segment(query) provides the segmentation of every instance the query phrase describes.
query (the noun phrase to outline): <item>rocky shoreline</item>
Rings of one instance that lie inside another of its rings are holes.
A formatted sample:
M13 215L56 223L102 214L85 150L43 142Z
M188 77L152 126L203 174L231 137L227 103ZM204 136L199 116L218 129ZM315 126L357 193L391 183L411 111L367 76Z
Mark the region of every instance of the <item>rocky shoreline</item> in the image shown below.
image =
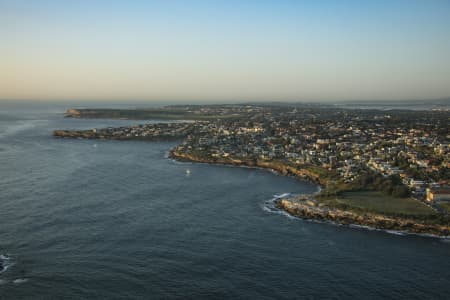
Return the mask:
M230 158L226 159L219 158L215 159L208 159L184 153L180 153L176 151L172 150L169 153L169 157L181 161L196 162L203 163L238 166L257 168L268 169L276 172L283 175L288 176L292 176L298 179L305 180L315 183L322 187L326 185L326 179L322 178L318 175L308 170L304 169L298 169L275 161L255 160L234 159Z
M310 196L303 195L276 200L275 206L294 216L305 219L327 222L331 222L343 225L354 225L381 230L400 232L410 234L426 235L444 238L450 237L450 226L445 225L425 224L412 219L388 216L374 213L358 213L329 207ZM314 183L318 184L322 187L326 185L326 180L307 170L303 169L298 169L275 162L257 160L257 161L229 159L206 159L192 155L171 150L168 157L181 161L250 167L269 169L277 172L283 175L290 175L303 180L308 180Z
M450 226L420 223L413 219L394 217L373 213L357 213L350 211L333 208L326 206L310 197L304 196L298 196L287 199L280 199L276 201L276 207L282 209L292 215L300 218L321 221L329 221L337 224L346 225L353 225L364 226L380 230L393 231L411 234L430 235L438 237L446 238L450 237Z

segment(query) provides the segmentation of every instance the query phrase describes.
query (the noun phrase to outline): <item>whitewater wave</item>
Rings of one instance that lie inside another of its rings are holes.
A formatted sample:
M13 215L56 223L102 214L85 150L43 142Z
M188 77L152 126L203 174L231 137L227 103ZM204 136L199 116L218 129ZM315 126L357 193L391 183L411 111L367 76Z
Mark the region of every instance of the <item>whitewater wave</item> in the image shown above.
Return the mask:
M280 195L274 195L274 197L275 199L279 199L291 196L291 193L284 193Z
M175 159L169 157L169 153L167 151L167 158L169 158L172 163L179 165L190 165L194 164L194 162L184 161L179 161Z
M14 284L20 284L25 283L29 280L26 278L19 278L12 281Z
M9 256L1 254L0 257L0 274L6 272L13 264Z
M1 260L10 260L10 258L8 256L1 254L0 257Z
M274 195L274 197L270 199L265 201L262 205L262 209L267 212L269 213L273 213L277 214L282 215L289 218L290 219L294 219L296 218L285 211L276 207L276 201L282 198L283 198L287 197L291 195L291 193L284 193L280 195Z

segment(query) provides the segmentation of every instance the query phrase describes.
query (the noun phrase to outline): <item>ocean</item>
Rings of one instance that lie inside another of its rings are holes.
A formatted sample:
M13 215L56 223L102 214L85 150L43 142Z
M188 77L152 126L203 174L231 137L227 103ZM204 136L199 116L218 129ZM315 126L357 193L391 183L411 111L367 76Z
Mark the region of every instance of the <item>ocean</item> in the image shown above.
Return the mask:
M138 124L137 120L84 120L63 118L63 111L74 104L0 102L0 257L3 267L0 277L0 299L300 299L445 299L450 295L450 242L441 239L409 235L403 236L378 231L312 222L291 217L270 207L274 195L286 193L311 193L318 189L314 184L278 175L266 170L176 162L167 158L167 152L177 142L144 142L56 139L51 134L54 129L77 129Z

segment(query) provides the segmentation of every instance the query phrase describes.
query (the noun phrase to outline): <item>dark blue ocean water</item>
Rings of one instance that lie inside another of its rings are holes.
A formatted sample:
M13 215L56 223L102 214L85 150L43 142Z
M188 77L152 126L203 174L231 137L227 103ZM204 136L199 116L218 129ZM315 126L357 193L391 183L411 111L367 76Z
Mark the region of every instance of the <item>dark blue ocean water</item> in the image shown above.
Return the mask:
M176 143L106 141L55 139L50 135L53 129L87 128L133 124L137 121L87 120L64 119L61 114L67 106L50 104L25 105L0 102L0 253L8 269L0 275L0 299L156 299L160 298L303 299L442 299L450 297L450 243L438 239L412 236L398 236L382 232L302 221L279 213L268 211L266 202L275 194L313 192L317 186L260 170L173 162L164 155Z

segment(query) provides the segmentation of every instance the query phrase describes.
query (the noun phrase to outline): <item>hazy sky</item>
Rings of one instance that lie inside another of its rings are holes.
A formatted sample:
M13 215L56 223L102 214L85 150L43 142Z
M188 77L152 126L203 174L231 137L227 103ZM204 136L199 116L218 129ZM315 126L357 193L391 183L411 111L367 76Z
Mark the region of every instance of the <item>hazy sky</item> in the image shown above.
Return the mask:
M437 98L450 96L450 0L299 1L264 0L189 1L85 0L69 1L42 1L0 0L0 99L41 99L202 100L220 101L233 100L344 100Z

